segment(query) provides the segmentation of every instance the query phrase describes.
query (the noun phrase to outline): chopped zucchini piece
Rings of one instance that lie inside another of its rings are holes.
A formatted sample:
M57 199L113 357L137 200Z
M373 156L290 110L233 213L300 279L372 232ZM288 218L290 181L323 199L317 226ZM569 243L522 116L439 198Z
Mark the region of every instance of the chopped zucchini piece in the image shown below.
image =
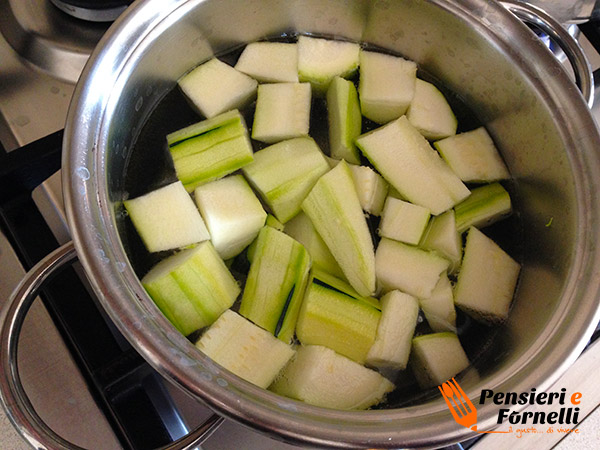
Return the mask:
M260 231L244 290L239 310L240 314L271 333L288 344L293 337L299 310L309 276L310 264L310 257L302 245L290 237L272 227L266 226Z
M347 280L358 293L363 296L371 296L375 291L375 262L373 244L366 220L356 191L350 170L346 162L342 160L338 165L320 178L302 204L302 209L311 220L315 228L326 244L341 268Z
M238 111L234 110L192 125L168 135L167 140L177 176L183 183L187 191L191 192L198 186L221 178L235 171L253 161L253 152L244 121Z
M325 243L316 230L311 221L305 213L302 211L285 224L285 233L292 237L303 245L311 256L313 267L317 267L342 279L344 275L342 270Z
M390 239L382 238L377 249L375 259L377 278L386 291L397 289L419 298L428 298L438 282L442 273L446 271L449 265L449 261L435 253L424 250Z
M298 72L300 81L310 82L316 95L323 95L327 90L334 77L338 76L347 77L353 74L358 68L359 56L359 45L356 43L316 38L305 36L300 36L298 40Z
M465 182L490 182L508 179L510 175L493 141L483 126L474 130L446 138L434 143L436 148L455 173Z
M284 231L285 225L280 222L276 217L270 214L267 215L265 226L266 225L272 227L279 231Z
M331 157L338 159L344 159L349 163L356 164L360 164L360 154L353 140L361 134L362 119L357 91L353 83L340 77L335 77L330 85L326 95L327 101L329 132L329 144Z
M306 295L302 303L296 327L296 334L300 342L305 345L321 345L326 346L347 357L359 363L364 363L368 352L375 341L378 323L382 313L370 304L356 299L336 290L318 284L313 281L307 288Z
M201 337L196 343L196 347L216 362L241 378L258 386L266 389L273 381L296 352L289 346L275 338L271 334L250 322L231 310L226 310Z
M440 214L466 198L470 192L462 182L444 162L428 142L408 121L406 117L402 117L357 138L356 144L384 178L405 198L412 203L428 208L434 216Z
M438 386L467 368L470 364L468 359L456 334L448 332L417 336L413 340L411 358L410 364L419 385L424 389Z
M512 208L510 196L501 184L497 183L481 186L472 190L470 196L465 200L454 207L457 232L462 233L472 226L480 228L490 225L510 215L512 211Z
M233 109L217 116L204 120L168 134L166 139L173 159L177 159L185 157L196 152L198 147L203 148L210 148L211 146L226 140L247 134L245 123L241 115L237 109ZM202 137L192 145L189 145L197 138Z
M431 329L435 332L439 332L450 331L456 333L456 312L454 304L454 298L451 284L447 275L443 274L440 279L429 298L423 298L419 299L420 306Z
M234 175L197 187L194 193L196 203L206 223L211 236L211 240L219 255L225 260L238 255L254 240L265 223L267 215L258 199L242 175Z
M269 226L283 232L285 225L280 222L272 214L268 214L265 222L265 226ZM257 239L255 239L249 246L247 252L247 258L249 262L252 262L256 247Z
M359 166L348 164L352 174L353 178L362 209L372 215L377 216L381 214L387 194L389 186L387 182L381 176L368 166Z
M421 239L419 246L425 249L437 251L441 255L448 259L451 263L449 270L452 273L456 272L459 268L462 257L462 242L461 235L457 230L454 210L450 210L438 216L432 217Z
M124 205L137 231L149 252L155 252L185 247L209 239L210 235L199 212L181 182L176 182L131 200L124 201Z
M273 83L258 86L258 94L252 132L252 138L265 143L273 143L297 137L308 136L311 102L311 92L309 83Z
M467 236L463 261L454 292L456 305L477 320L490 324L502 322L507 318L510 305L515 291L520 269L520 265L507 254L494 242L475 227L470 227Z
M284 224L300 211L302 203L319 178L329 170L329 166L319 148L312 138L305 137L288 140L272 145L254 154L254 162L242 168L244 174L250 183L259 193L277 219Z
M377 330L377 336L374 344L369 351L366 360L367 365L380 368L386 367L401 370L406 368L409 358L412 340L417 323L419 311L418 301L413 296L394 290L384 295L381 299L382 313Z
M311 278L310 282L314 283L336 290L360 301L362 301L380 310L381 310L381 305L378 299L374 297L363 297L350 285L344 280L318 268L313 268L311 271Z
M206 118L210 118L229 110L242 107L248 104L256 97L257 81L215 58L197 67L182 77L178 82L180 88L196 109Z
M423 80L417 79L415 87L415 94L406 114L409 121L427 140L436 140L445 138L456 134L457 126L458 122L451 108L443 94L432 84Z
M391 197L388 197L383 210L379 230L379 235L388 238L414 245L418 244L430 218L430 211L426 208Z
M360 50L360 70L359 95L362 114L372 121L383 124L402 116L407 110L413 98L415 90L417 66L414 62L398 57L382 53Z
M293 43L269 42L254 42L247 45L240 56L235 66L235 69L252 77L262 83L285 82L298 82L297 63L298 59L297 52L297 45Z
M309 345L298 348L296 356L284 370L281 375L270 388L275 393L300 400L315 406L346 410L357 410L366 409L382 401L385 395L394 389L394 385L382 375L359 364L341 355L336 354L333 350L322 346Z
M206 241L193 248L184 250L161 261L146 274L141 281L143 286L162 312L182 334L187 335L196 330L212 324L227 308L231 307L240 292L240 287L216 252L210 241Z

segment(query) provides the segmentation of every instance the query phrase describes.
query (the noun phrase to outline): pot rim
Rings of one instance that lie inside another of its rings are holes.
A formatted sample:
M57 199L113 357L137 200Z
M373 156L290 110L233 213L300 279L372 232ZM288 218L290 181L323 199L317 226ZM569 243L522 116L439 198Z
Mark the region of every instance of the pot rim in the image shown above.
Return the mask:
M451 443L471 437L475 434L451 421L446 405L441 401L391 410L341 411L318 408L285 398L256 387L223 370L200 352L167 321L145 292L127 259L115 225L113 208L107 194L104 151L108 145L105 114L119 89L106 86L119 86L136 64L147 37L163 30L203 0L143 0L133 5L108 31L92 55L76 88L66 123L63 150L63 191L68 220L79 258L102 305L116 325L138 352L163 376L203 401L219 413L269 434L283 436L286 440L330 447L375 447L386 448ZM600 212L600 202L591 195L599 189L600 160L598 152L600 137L587 106L564 71L558 70L550 80L539 82L547 73L542 67L555 68L558 64L550 53L532 39L529 30L499 4L475 0L436 0L440 7L468 23L505 50L510 60L533 79L565 127L561 131L567 148L572 149L571 162L581 175L575 179L578 213L578 240L560 310L526 353L511 366L509 379L504 370L491 378L485 388L503 391L526 391L533 387L543 389L551 385L581 353L600 317L599 297L600 277L583 269L600 263L594 243L600 240ZM493 426L497 412L495 405L482 405L478 410L480 429ZM565 313L579 326L578 332L557 334ZM518 57L517 52L535 54L541 64L526 65L525 58ZM508 27L519 46L518 51L502 36ZM575 311L570 306L576 301L586 306ZM438 432L435 438L422 432L433 428ZM479 397L476 390L468 391L469 398Z

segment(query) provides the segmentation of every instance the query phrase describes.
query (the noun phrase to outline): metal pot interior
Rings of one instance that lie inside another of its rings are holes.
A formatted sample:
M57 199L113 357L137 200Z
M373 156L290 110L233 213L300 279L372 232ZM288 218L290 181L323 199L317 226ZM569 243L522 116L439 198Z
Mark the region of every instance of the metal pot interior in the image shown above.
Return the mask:
M271 37L308 33L369 43L418 62L420 70L454 95L493 136L513 176L510 187L516 213L509 225L496 233L500 242L524 266L508 322L492 330L480 329L467 344L474 364L459 381L474 399L482 388L514 392L547 387L581 350L598 317L598 280L592 268L597 256L592 244L598 237L598 202L592 195L598 180L597 131L582 99L557 62L525 27L495 3L471 0L455 1L390 0L366 1L271 0L167 1L152 0L136 4L110 31L85 73L68 121L67 164L69 177L65 189L70 221L80 255L105 308L132 343L161 373L205 400L218 411L271 433L275 432L290 440L305 440L321 444L342 441L357 446L421 445L456 441L470 432L455 424L437 392L415 394L405 407L358 413L327 411L278 398L220 371L172 329L145 294L136 275L142 275L144 264L136 263L136 247L128 220L122 212L121 201L151 187L146 180L161 184L161 164L168 164L161 145L148 146L148 155L139 156L143 146L135 144L148 117L186 71L215 55L221 55L248 42ZM494 406L479 409L479 427L495 423ZM148 139L164 140L159 122ZM80 176L82 166L92 175L88 178ZM77 117L89 118L83 126ZM98 250L106 261L99 262Z

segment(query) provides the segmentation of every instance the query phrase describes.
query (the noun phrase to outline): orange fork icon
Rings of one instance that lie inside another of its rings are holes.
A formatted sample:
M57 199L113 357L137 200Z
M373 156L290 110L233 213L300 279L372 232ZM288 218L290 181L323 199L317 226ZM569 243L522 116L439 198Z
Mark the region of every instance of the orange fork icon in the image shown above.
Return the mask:
M452 378L438 387L456 422L461 425L481 434L488 433L510 433L510 431L477 431L477 411L474 405L470 400L454 378Z

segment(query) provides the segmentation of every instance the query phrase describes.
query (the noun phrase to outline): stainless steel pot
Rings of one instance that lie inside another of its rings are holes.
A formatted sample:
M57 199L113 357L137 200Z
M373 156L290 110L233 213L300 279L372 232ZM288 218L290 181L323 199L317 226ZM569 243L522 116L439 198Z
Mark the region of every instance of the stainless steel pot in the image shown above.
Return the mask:
M325 2L318 0L148 0L136 2L107 33L86 68L73 98L65 132L63 171L66 208L77 253L105 310L131 343L160 373L209 405L218 413L288 441L333 447L388 448L442 445L472 437L473 432L455 423L441 397L433 395L415 405L402 408L355 412L322 409L277 396L254 386L217 367L171 326L146 294L130 264L119 233L125 218L117 212L125 195L123 177L133 144L145 119L183 73L201 61L247 42L284 33L308 32L368 42L411 58L467 103L494 137L514 177L514 203L522 225L523 243L519 258L524 265L511 317L460 383L472 399L478 398L481 389L516 392L547 388L580 354L600 317L600 254L595 244L600 241L600 203L596 195L600 183L600 137L584 100L563 69L536 37L499 3L480 0L332 0ZM478 404L478 428L494 427L498 406ZM36 420L30 411L8 410L17 424ZM13 375L0 384L5 403ZM38 432L23 431L31 442L43 442ZM61 250L55 259L73 258L73 250ZM14 352L14 341L1 349ZM4 371L13 371L4 359ZM7 399L13 408L16 396Z

